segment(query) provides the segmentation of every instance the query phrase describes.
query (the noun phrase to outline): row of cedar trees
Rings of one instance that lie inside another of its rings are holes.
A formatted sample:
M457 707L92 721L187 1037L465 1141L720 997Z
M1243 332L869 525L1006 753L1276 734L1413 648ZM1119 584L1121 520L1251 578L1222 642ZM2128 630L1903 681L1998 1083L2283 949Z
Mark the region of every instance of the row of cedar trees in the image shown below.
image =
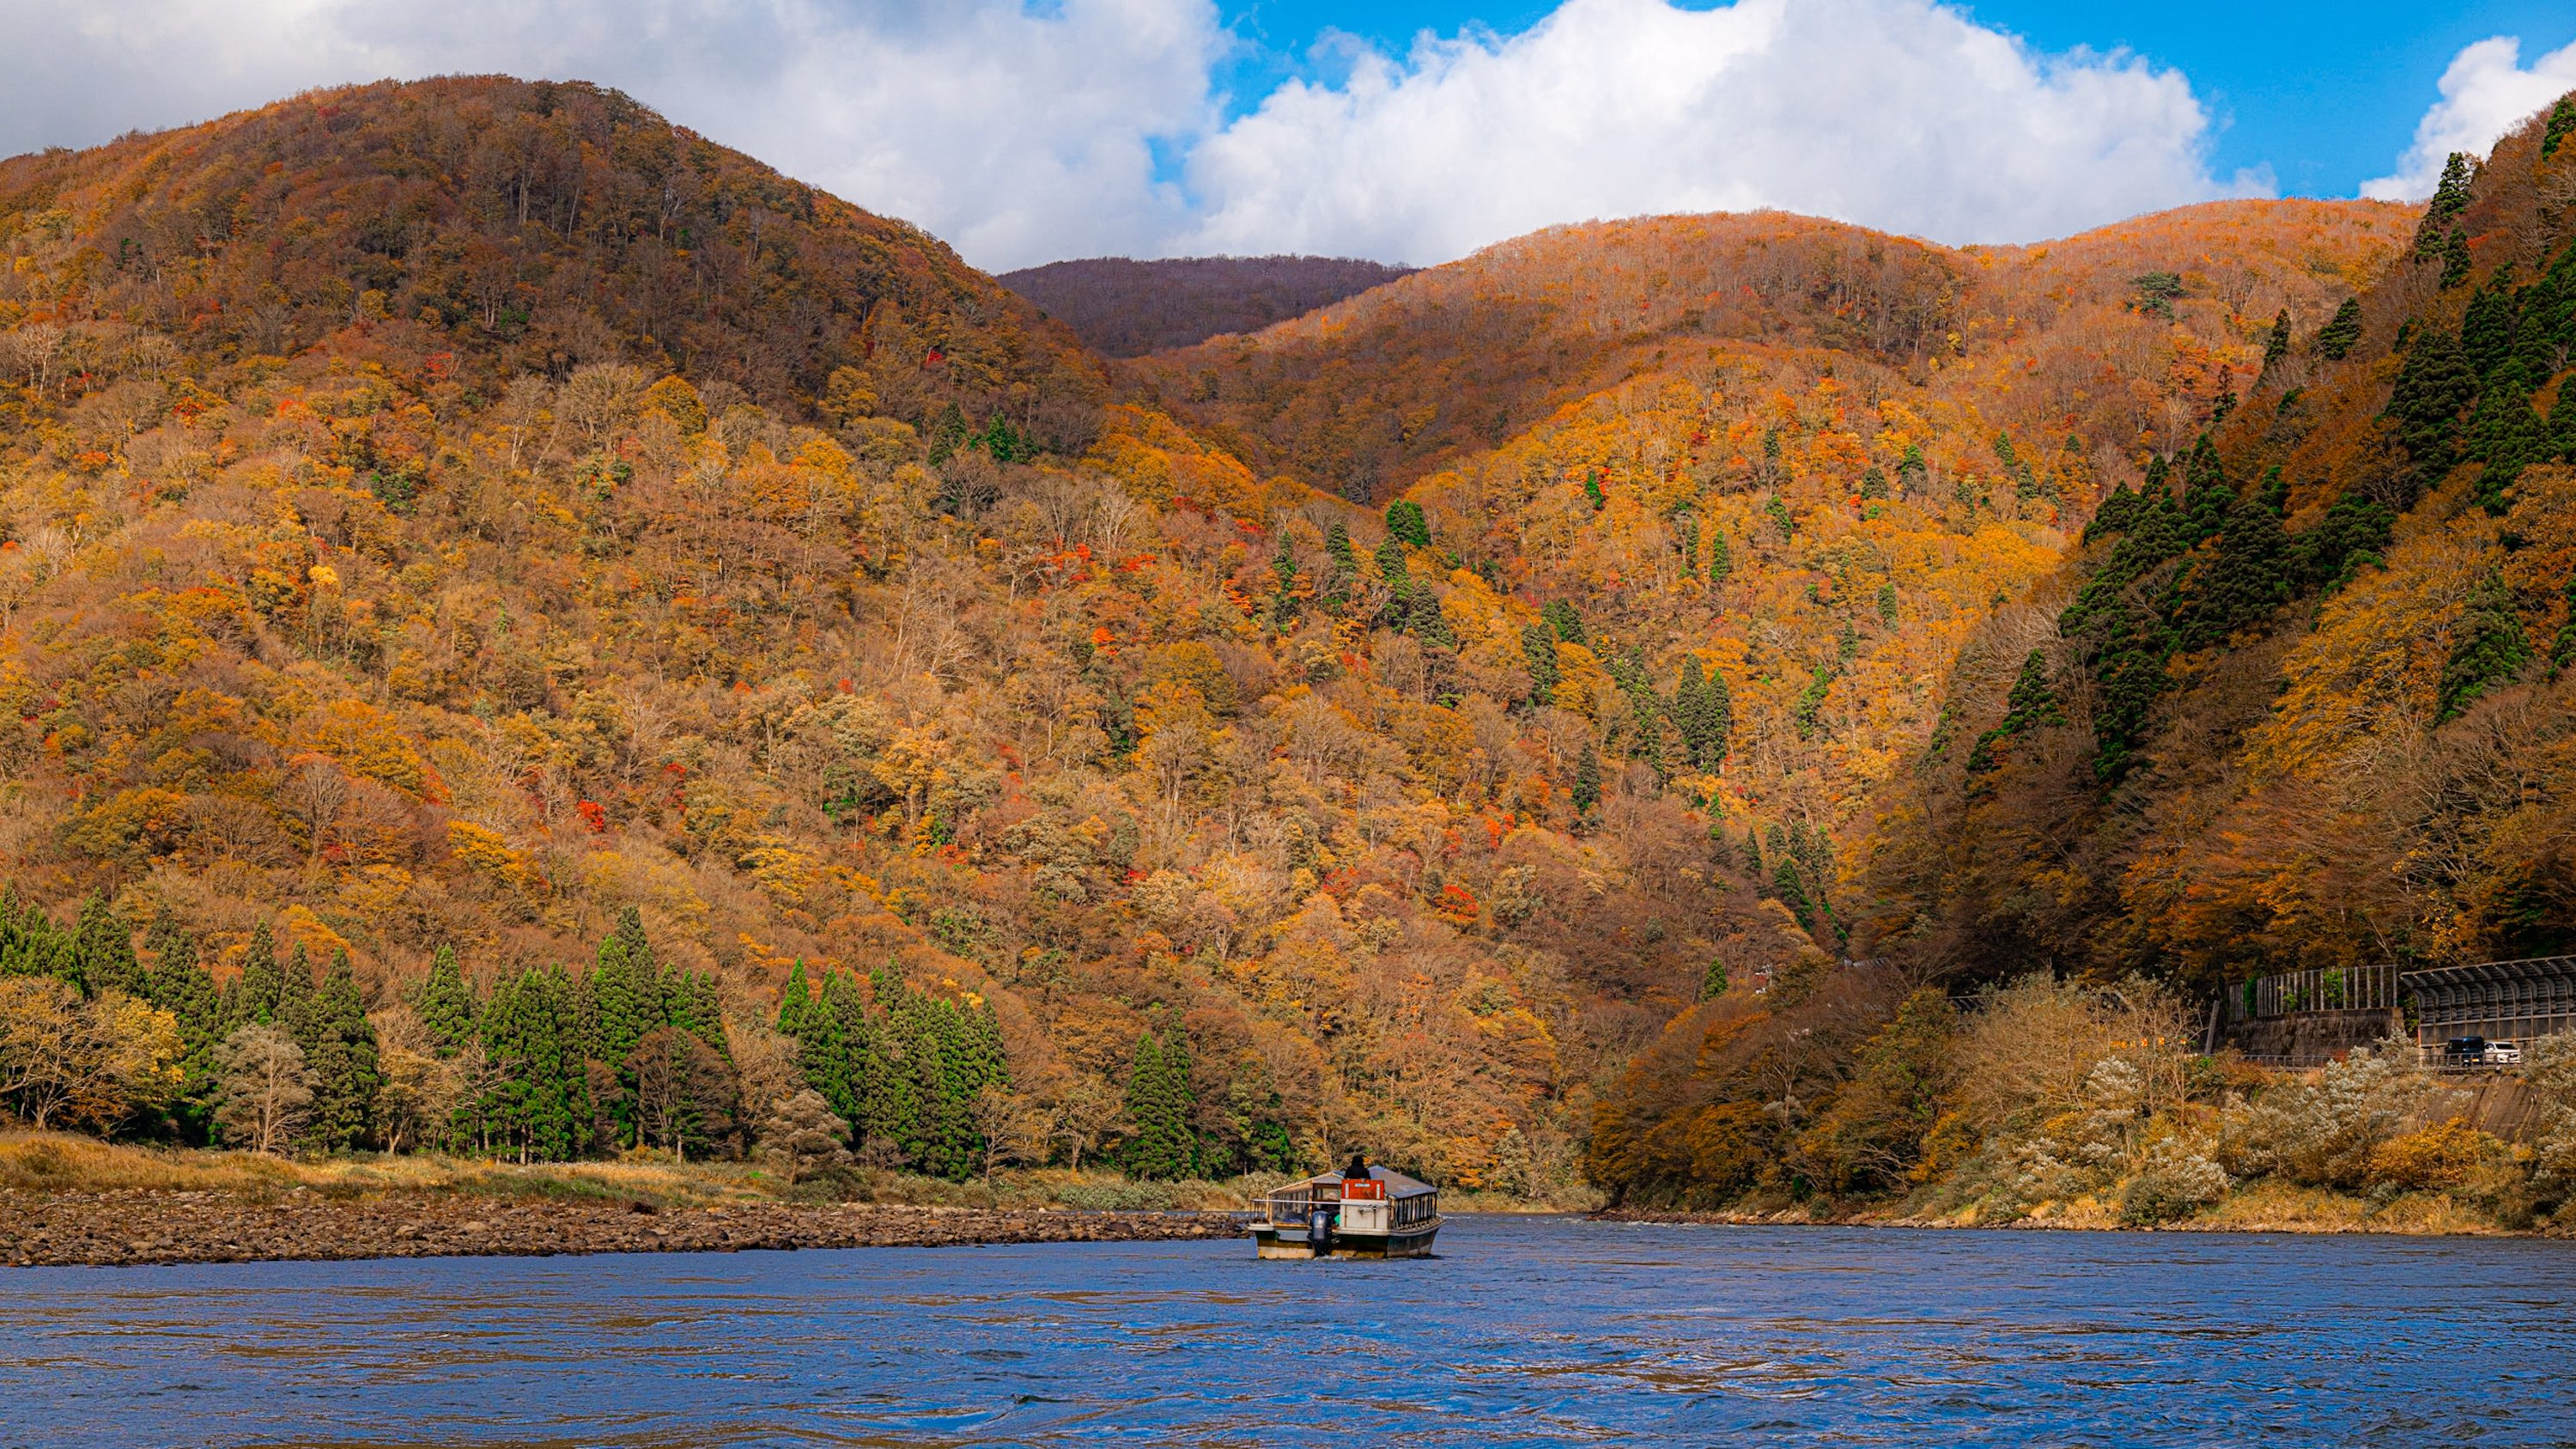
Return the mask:
M1011 1085L995 1011L980 997L956 1002L912 990L890 969L857 976L828 972L816 990L801 959L792 968L782 992L776 1029L797 1043L797 1062L806 1082L850 1127L860 1160L961 1180L990 1165L993 1124L981 1111ZM1114 1160L1132 1175L1162 1181L1228 1173L1247 1164L1227 1161L1192 1125L1197 1105L1187 1035L1175 1028L1142 1034L1131 1068L1120 1126L1126 1137ZM1283 1166L1295 1156L1283 1126L1271 1120L1257 1126L1249 1149L1254 1165Z
M745 1127L713 975L662 969L635 909L628 908L586 972L534 968L479 992L444 946L408 998L437 1057L469 1059L468 1090L445 1122L428 1124L419 1145L558 1161L639 1145L700 1154L740 1150ZM256 926L237 975L218 989L186 927L166 908L154 917L138 955L132 923L95 895L68 930L11 892L0 898L0 975L51 975L91 999L122 992L172 1016L181 1039L180 1088L154 1119L126 1124L132 1133L203 1144L215 1139L218 1048L244 1027L277 1027L300 1049L314 1099L296 1147L317 1152L357 1149L389 1140L376 1111L383 1080L379 1045L346 951L336 951L319 980L301 942L281 957L268 922ZM782 994L777 1029L795 1041L804 1079L849 1126L863 1161L962 1181L990 1163L979 1099L1010 1084L997 1018L988 1001L950 1001L909 988L894 971L824 976L818 993L798 961ZM1187 1036L1177 1030L1142 1037L1127 1088L1123 1166L1140 1176L1175 1180L1211 1170L1192 1119L1196 1106ZM1270 1158L1290 1157L1283 1130L1273 1125Z
M702 1151L740 1145L730 1060L712 975L662 970L631 907L585 973L531 969L479 993L444 946L410 997L437 1057L469 1059L465 1093L446 1120L425 1125L423 1144L551 1161L641 1144ZM185 926L165 908L144 932L144 961L134 948L132 924L95 895L68 931L12 893L0 899L0 975L55 976L91 999L122 992L172 1016L181 1047L179 1088L155 1119L124 1124L132 1133L204 1144L215 1136L218 1050L244 1027L276 1027L301 1051L314 1099L297 1146L310 1152L362 1148L390 1140L380 1116L381 1048L346 951L336 951L319 979L301 942L280 957L268 922L256 926L236 975L218 990Z

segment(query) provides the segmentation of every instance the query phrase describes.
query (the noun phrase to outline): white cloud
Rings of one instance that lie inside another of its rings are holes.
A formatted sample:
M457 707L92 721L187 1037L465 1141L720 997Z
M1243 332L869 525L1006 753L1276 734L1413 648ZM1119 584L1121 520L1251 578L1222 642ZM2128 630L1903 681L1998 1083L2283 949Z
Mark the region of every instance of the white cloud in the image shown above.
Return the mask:
M2496 37L2465 46L2446 68L2438 84L2440 98L2420 120L2409 148L2399 157L2395 174L2363 183L2361 195L2380 200L2419 200L2432 195L2448 156L2455 151L2483 157L2499 138L2576 86L2576 42L2540 57L2528 70L2519 65L2520 41L2513 37Z
M1211 76L1231 42L1211 0L416 0L0 0L0 150L96 142L128 127L177 125L321 84L492 69L613 84L687 125L867 207L921 223L988 268L1087 254L1307 250L1430 263L1548 223L1644 213L1774 205L1952 241L2039 239L2151 209L2260 187L2208 174L2207 117L2183 76L2123 55L2041 53L1929 0L1740 0L1717 9L1683 9L1667 0L1571 0L1526 33L1425 38L1400 59L1352 45L1340 82L1290 81L1230 122L1217 115ZM1155 176L1157 145L1182 159L1188 193Z
M1426 40L1402 63L1364 52L1340 87L1290 83L1195 151L1187 174L1207 216L1192 247L1352 251L1393 260L1436 261L1550 223L1593 217L1774 206L1957 242L2029 240L2243 189L2215 182L2204 164L2208 119L2182 76L2127 57L2080 52L2051 58L1928 0L1746 0L1714 10L1685 10L1660 0L1572 0L1519 36Z

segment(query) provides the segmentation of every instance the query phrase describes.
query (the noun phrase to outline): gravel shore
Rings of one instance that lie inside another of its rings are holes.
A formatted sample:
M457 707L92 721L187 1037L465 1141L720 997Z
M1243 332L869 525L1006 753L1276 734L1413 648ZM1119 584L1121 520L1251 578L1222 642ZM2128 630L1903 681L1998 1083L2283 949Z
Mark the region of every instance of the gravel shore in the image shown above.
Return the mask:
M449 1256L526 1255L1211 1239L1241 1236L1243 1228L1233 1214L941 1208L864 1204L739 1203L720 1206L658 1206L641 1200L502 1198L420 1193L347 1196L298 1190L262 1198L229 1193L133 1189L90 1193L0 1192L0 1266L114 1265Z

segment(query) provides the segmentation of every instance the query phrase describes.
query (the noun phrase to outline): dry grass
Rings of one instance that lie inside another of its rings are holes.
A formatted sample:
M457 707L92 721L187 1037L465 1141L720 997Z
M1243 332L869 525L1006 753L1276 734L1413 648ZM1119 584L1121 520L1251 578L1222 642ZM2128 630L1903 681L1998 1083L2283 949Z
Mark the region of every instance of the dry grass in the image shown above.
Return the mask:
M523 1165L428 1154L402 1155L356 1154L301 1160L241 1152L135 1146L64 1133L0 1130L0 1190L37 1193L212 1192L265 1197L302 1189L328 1195L359 1196L414 1192L638 1200L667 1205L704 1205L765 1199L841 1199L934 1206L1023 1208L1062 1207L1150 1211L1242 1209L1267 1181L1145 1183L1110 1174L1049 1169L998 1174L989 1186L865 1170L794 1185L777 1167L763 1162L593 1161Z

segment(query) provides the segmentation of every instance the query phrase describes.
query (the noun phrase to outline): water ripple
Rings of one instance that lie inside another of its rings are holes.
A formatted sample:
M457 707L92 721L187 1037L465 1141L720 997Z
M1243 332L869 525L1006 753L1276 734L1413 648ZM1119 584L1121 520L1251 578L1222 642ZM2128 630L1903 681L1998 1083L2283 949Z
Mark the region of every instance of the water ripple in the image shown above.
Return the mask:
M16 1271L0 1301L0 1449L39 1445L587 1446L699 1449L703 1446L1254 1445L1400 1437L1408 1446L1727 1445L2408 1445L2470 1439L2485 1445L2576 1446L2576 1248L2525 1241L1728 1229L1465 1218L1444 1234L1442 1258L1414 1263L1257 1264L1243 1244L1036 1245L996 1248Z

